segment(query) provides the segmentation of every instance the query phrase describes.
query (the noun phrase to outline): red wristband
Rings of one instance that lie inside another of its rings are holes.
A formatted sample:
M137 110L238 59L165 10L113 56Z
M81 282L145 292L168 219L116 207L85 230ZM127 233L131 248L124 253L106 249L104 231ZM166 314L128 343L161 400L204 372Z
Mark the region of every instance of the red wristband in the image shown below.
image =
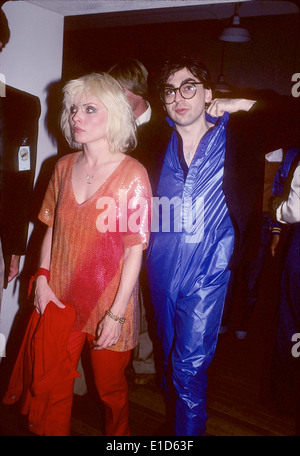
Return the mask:
M46 277L48 282L50 281L50 271L47 269L43 268L39 268L37 272L31 277L28 290L28 298L29 298L32 288L34 282L37 278L37 277L42 275Z

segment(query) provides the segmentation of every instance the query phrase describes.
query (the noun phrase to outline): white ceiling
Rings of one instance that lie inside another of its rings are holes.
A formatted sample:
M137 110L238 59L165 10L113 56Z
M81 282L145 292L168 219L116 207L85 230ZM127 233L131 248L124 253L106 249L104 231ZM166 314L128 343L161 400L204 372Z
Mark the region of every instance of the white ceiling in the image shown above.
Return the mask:
M201 6L206 12L204 19L215 16L219 19L223 17L231 16L233 14L232 3L236 2L241 3L239 11L240 16L252 16L274 14L290 14L297 13L298 9L292 1L280 1L262 0L258 1L248 0L213 0L22 0L64 16L70 16L105 13L164 8ZM210 13L209 12L205 7L209 7Z
M217 0L213 2L206 0L25 0L31 3L58 13L65 16L85 14L104 13L125 11L147 9L151 9L173 7L191 6L206 5L212 3L228 3L232 0Z

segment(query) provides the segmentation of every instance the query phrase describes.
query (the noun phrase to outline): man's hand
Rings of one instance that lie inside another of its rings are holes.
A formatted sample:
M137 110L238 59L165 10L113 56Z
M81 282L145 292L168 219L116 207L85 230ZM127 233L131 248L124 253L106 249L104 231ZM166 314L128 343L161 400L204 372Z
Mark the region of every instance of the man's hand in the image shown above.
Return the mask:
M274 258L276 255L277 250L280 238L280 235L276 234L275 233L272 237L272 239L270 247L272 257Z
M214 117L218 117L222 116L226 112L231 113L236 112L241 110L244 111L249 111L256 101L253 100L243 99L216 98L211 102L206 111L210 115Z
M12 255L9 269L8 278L8 282L12 281L12 280L18 275L19 271L20 255Z

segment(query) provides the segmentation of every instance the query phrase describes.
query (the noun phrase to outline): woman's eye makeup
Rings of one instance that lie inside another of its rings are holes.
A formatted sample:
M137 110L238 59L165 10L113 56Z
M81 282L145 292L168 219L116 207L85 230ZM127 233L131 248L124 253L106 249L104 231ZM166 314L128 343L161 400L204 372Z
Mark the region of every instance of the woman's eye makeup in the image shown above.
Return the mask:
M87 106L84 108L85 112L89 113L93 113L96 112L96 108L93 106Z
M75 105L72 105L70 109L70 113L73 114L75 114L77 111L77 109Z
M97 108L94 106L90 105L87 105L82 107L82 111L88 113L88 114L93 113L97 111ZM72 105L70 109L70 114L71 114L75 115L78 110L77 106L73 105Z

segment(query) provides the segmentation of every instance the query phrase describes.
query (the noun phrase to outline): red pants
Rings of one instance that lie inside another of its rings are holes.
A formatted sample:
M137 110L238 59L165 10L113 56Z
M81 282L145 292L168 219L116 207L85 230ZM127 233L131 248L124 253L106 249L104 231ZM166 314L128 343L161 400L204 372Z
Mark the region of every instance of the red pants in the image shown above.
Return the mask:
M129 407L128 386L126 377L124 373L125 369L129 363L131 351L121 352L116 352L109 350L91 350L91 363L94 375L95 384L99 395L105 407L105 434L108 436L126 436L130 435L129 422ZM47 420L47 435L70 435L70 429L73 395L74 379L60 385L56 389L53 398L51 414ZM87 338L89 342L95 338L85 333L76 333L72 332L69 339L68 348L72 364L77 367L81 352L86 339Z

